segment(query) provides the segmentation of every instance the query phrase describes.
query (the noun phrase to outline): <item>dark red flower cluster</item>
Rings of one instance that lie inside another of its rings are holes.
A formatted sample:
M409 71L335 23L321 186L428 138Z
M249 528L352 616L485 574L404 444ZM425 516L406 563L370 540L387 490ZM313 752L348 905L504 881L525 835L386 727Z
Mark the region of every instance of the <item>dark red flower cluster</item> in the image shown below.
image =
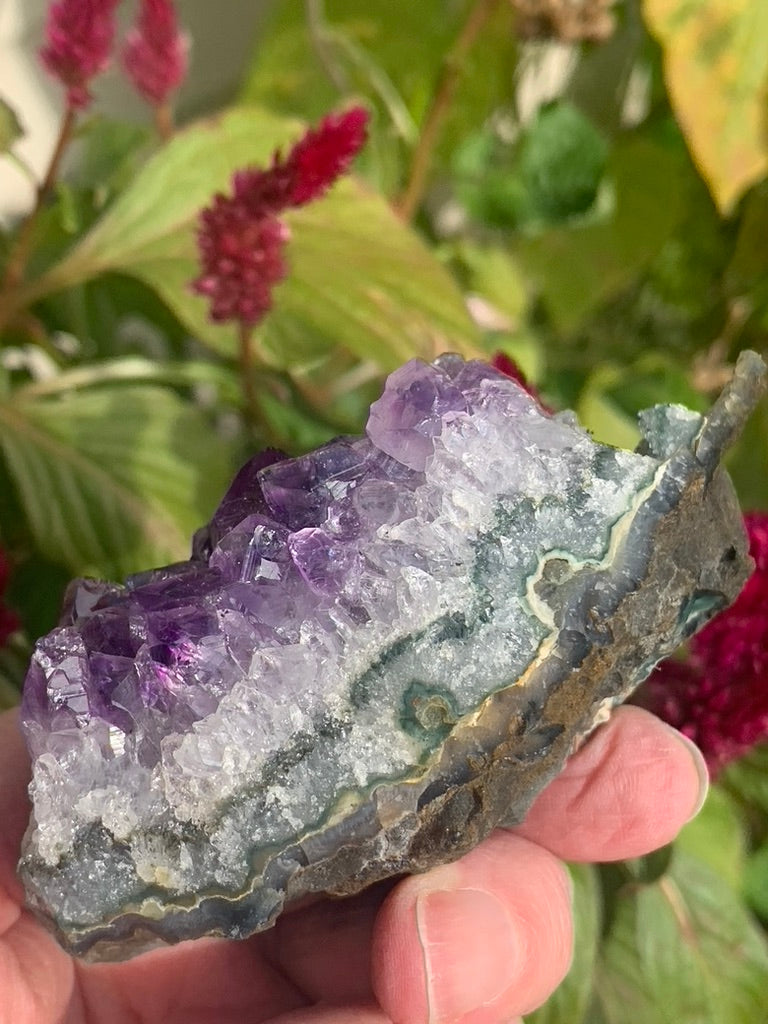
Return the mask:
M234 321L247 328L255 325L271 308L273 286L287 274L282 251L290 233L278 216L287 209L303 205L321 196L349 166L365 142L368 113L360 107L354 107L344 113L326 117L317 128L307 132L285 157L276 152L268 169L248 169L234 174L232 196L218 194L200 216L197 236L203 274L193 283L194 291L210 299L210 315L215 322Z
M136 89L148 103L158 106L164 104L185 78L188 61L188 38L179 29L174 6L169 0L142 0L140 12L135 26L127 34L122 56L125 70Z
M272 287L287 275L282 249L289 236L288 228L275 216L252 216L247 201L239 201L239 191L236 186L234 196L230 199L218 195L211 206L202 213L198 243L204 273L193 285L195 292L210 298L210 318L218 322L234 320L246 326L255 325L271 307Z
M687 660L666 659L659 665L640 691L638 701L693 740L702 750L713 776L727 763L745 753L760 741L768 739L768 513L745 516L745 523L756 568L735 603L707 624L691 641Z
M8 560L4 551L0 548L0 646L1 648L9 636L20 627L20 622L17 615L3 603L2 599L8 584L10 568Z
M68 106L75 111L86 108L92 102L89 87L94 77L105 70L109 63L115 34L115 8L120 0L60 0L50 6L46 26L46 42L41 51L41 58L46 69L66 87ZM187 39L179 30L173 0L142 0L137 25L128 33L123 55L124 65L131 81L139 93L149 102L155 105L163 104L183 80L187 69Z
M89 87L91 80L108 66L114 35L114 12L119 0L62 0L49 6L46 28L46 43L40 55L46 69L67 88L67 104L73 109L85 109L91 101Z

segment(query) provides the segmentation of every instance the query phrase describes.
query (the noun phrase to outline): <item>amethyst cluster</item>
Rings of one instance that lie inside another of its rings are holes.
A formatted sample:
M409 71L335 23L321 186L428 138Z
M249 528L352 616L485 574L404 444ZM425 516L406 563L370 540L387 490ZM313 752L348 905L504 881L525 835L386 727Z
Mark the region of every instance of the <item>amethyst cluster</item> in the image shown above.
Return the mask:
M390 874L424 868L461 854L502 820L519 820L539 789L560 769L570 749L686 635L734 598L749 570L739 512L717 458L756 400L762 371L756 356L743 360L734 382L707 419L678 406L650 409L640 421L646 439L635 454L596 444L569 414L553 417L517 384L487 365L448 355L430 365L413 360L391 375L361 438L339 438L296 460L267 450L242 467L209 524L196 533L190 560L130 577L123 585L81 579L70 586L60 626L37 644L25 687L21 720L33 759L33 812L20 865L30 901L71 951L101 958L125 957L154 943L210 934L242 937L271 924L287 902L308 892L349 893Z

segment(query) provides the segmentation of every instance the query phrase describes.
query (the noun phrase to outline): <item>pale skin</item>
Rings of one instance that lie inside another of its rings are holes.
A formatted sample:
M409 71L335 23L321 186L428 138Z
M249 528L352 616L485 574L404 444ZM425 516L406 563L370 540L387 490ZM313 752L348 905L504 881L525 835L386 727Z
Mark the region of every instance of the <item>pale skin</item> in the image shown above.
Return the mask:
M0 1024L445 1024L511 1024L543 1002L567 973L573 942L569 884L563 861L604 861L639 856L669 842L699 808L706 790L706 770L700 755L678 734L639 708L622 707L570 761L563 773L538 798L522 827L494 832L481 846L458 861L422 875L381 885L353 899L320 902L282 917L275 928L244 942L201 940L149 953L121 965L85 965L66 956L23 905L23 894L14 870L29 811L26 794L29 765L13 711L0 716Z

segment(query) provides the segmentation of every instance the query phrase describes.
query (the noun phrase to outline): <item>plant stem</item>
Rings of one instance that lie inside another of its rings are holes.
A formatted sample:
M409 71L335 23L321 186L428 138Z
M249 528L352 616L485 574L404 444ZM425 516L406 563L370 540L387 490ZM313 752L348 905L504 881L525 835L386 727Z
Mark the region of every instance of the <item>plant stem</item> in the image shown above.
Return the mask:
M253 349L253 326L240 322L239 327L239 367L246 413L249 419L253 420L258 417L257 409L258 405L254 384L253 371L254 358Z
M425 191L434 151L455 94L463 69L464 62L479 34L499 0L475 0L463 25L452 47L444 56L441 70L412 160L406 185L401 196L395 203L395 209L404 221L411 221L419 206Z
M34 207L22 225L10 252L0 288L0 330L5 326L16 310L15 293L22 282L29 258L34 236L34 231L44 204L56 182L64 154L72 138L77 116L75 108L68 106L63 117L57 140L44 178L37 189Z
M274 445L275 438L269 422L264 415L262 407L258 400L254 372L256 363L254 349L254 326L241 323L239 327L239 368L244 401L244 412L246 421L258 431L265 446Z
M169 141L174 133L175 127L172 107L169 103L165 102L154 107L154 121L157 132L160 138L164 142Z
M48 355L56 364L60 364L61 354L53 345L42 322L28 310L22 310L12 322L12 326L18 326L21 330L25 331L31 341Z

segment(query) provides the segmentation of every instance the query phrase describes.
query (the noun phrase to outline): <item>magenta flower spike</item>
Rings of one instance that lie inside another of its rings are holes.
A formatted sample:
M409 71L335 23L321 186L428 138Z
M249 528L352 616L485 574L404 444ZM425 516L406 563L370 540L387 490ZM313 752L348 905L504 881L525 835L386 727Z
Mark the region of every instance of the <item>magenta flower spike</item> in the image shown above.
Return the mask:
M326 117L316 129L309 130L284 158L276 152L268 169L245 169L233 175L232 195L217 194L200 215L197 237L203 271L193 284L193 291L210 299L210 318L216 322L235 321L245 328L254 327L266 314L272 306L272 289L287 273L282 250L289 237L289 228L278 218L281 212L319 198L347 170L366 139L367 112L358 106L343 113Z
M216 322L236 321L247 327L255 326L272 307L272 287L285 277L286 267L283 257L283 246L289 235L287 227L274 216L253 217L246 203L240 202L235 194L231 199L219 194L201 216L198 242L205 273L194 283L195 292L210 299L210 318Z
M67 89L67 104L71 109L80 110L87 108L91 101L89 86L93 78L105 70L109 63L114 36L114 13L118 0L61 0L50 6L46 26L46 42L40 52L41 59L47 71Z
M299 206L321 197L337 179L347 171L353 159L365 143L368 114L362 107L354 107L341 115L328 115L317 129L311 130L293 147L286 161L291 183L288 205Z
M127 35L122 54L123 64L129 78L137 91L152 106L164 105L182 83L187 73L189 44L188 37L179 28L174 5L170 0L142 0L140 12L135 25Z

